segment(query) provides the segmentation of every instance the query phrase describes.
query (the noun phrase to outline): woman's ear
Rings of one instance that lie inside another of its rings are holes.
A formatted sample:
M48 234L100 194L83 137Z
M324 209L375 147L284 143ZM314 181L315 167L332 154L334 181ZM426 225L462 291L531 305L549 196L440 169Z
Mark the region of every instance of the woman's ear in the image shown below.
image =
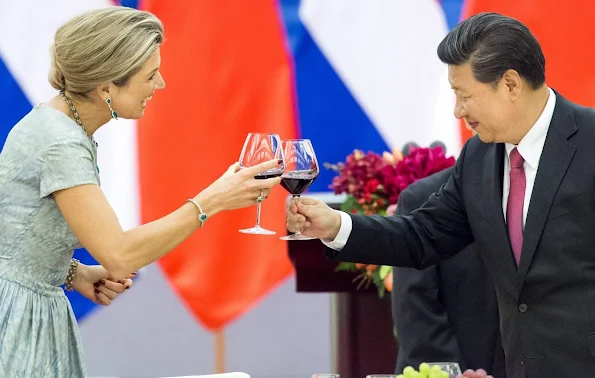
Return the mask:
M98 86L97 85L96 92L97 94L101 100L105 102L107 98L111 97L111 93L110 93L112 85L111 83L105 83L107 84L102 84Z

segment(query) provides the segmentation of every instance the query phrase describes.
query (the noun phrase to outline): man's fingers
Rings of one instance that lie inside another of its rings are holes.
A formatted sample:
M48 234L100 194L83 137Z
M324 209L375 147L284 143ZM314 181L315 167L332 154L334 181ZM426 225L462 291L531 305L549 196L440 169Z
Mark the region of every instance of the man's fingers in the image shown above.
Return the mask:
M303 231L305 228L310 227L311 224L304 216L300 215L296 215L296 216L289 218L288 219L286 226L287 230L291 232L295 232L298 230Z
M288 208L289 208L289 211L294 214L297 214L298 210L298 208L296 202L297 201L291 201Z
M312 206L315 205L319 203L319 200L307 197L300 197L298 202L299 202L300 205L308 205Z

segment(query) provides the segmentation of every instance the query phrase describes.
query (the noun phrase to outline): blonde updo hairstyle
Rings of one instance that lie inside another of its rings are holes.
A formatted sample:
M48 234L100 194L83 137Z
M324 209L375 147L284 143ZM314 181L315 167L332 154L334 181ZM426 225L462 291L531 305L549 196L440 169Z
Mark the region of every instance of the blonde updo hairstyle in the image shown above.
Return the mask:
M117 86L126 86L129 80L143 65L163 41L163 27L161 21L149 12L118 6L114 6L86 12L68 21L57 30L50 52L51 62L49 77L50 85L60 91L66 90L75 96L85 98L90 91L101 85L112 83Z

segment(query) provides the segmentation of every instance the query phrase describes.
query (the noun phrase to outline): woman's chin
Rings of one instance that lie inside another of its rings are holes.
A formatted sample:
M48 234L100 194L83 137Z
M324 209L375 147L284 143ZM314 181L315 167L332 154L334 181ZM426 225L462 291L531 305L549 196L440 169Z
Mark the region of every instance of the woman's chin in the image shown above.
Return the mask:
M123 117L123 118L135 120L142 118L145 112L145 108L141 108L141 109L126 117Z

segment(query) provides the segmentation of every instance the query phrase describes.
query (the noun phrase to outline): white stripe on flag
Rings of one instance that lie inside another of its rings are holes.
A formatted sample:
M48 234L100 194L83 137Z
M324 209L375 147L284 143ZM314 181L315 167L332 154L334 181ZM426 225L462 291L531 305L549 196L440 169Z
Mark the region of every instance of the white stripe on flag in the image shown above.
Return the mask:
M448 31L444 13L436 0L397 1L389 0L379 0L372 2L364 2L356 0L303 0L300 7L300 18L327 59L388 144L393 147L400 147L411 140L425 147L437 139L444 141L450 154L458 154L460 146L460 133L452 111L453 98L446 76L447 67L437 58L436 47Z
M113 5L110 0L73 0L29 1L24 0L12 1L2 1L2 10L0 14L0 54L7 67L29 100L33 105L46 101L55 95L56 91L51 87L48 81L48 75L50 64L49 50L58 27L69 19L87 10Z
M134 228L140 224L140 202L138 178L137 124L135 120L118 119L117 121L113 120L99 129L96 134L96 139L99 145L98 152L98 165L100 170L101 186L109 202L113 207L124 230Z

